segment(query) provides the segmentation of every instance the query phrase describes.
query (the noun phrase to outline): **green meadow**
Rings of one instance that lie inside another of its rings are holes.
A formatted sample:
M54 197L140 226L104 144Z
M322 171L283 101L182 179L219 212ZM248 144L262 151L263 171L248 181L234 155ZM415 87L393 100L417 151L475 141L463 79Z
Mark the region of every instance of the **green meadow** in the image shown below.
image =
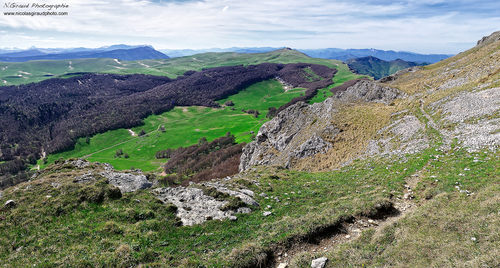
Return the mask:
M157 170L165 161L164 159L155 160L155 153L160 150L182 146L186 147L195 144L202 137L206 137L209 141L222 136L229 132L235 135L238 143L251 141L252 135L251 131L257 133L261 125L269 120L265 117L269 107L278 107L303 93L303 89L299 89L285 92L280 82L273 80L269 80L252 85L239 93L218 102L223 105L226 100L232 100L235 105L231 107L216 108L198 107L176 107L172 110L163 114L150 116L144 120L144 125L130 129L137 134L143 129L148 135L143 136L132 136L130 131L126 129L119 129L96 135L90 138L90 142L86 143L86 138L80 138L74 150L47 156L49 164L62 157L66 158L75 157L85 157L92 162L96 161L110 163L117 169L139 168L145 171ZM128 159L114 157L118 148L129 155ZM257 118L240 110L257 110L261 113ZM164 132L159 130L160 125L166 127Z
M79 139L73 150L55 154L49 155L45 165L41 159L39 163L42 168L60 158L84 157L92 162L96 161L109 163L119 170L139 168L145 171L159 171L164 163L165 159L155 159L155 153L161 150L196 144L199 139L203 137L210 141L231 132L236 138L236 142L250 142L261 126L270 119L266 118L269 107L279 108L293 98L303 95L306 89L296 88L285 92L281 83L273 79L254 84L234 95L218 101L223 106L225 102L229 100L233 101L234 106L215 109L203 107L176 107L172 110L163 114L150 116L144 120L144 125L130 129L133 133L138 134L143 130L148 134L140 137L134 135L127 129L114 130L92 136L87 144L85 136ZM228 58L230 54L234 56L228 60L233 65L252 58L252 63L260 63L270 59L262 55L250 57L246 54L227 53L207 53L196 56L196 60L202 59L208 62L223 58ZM348 67L338 61L332 60L315 59L306 57L311 61L337 68L338 72L333 79L335 83L330 88L341 84L346 81L358 78L362 76L351 73ZM198 69L208 67L205 65L195 64L186 57L176 59L181 67L177 67L178 72L182 73L191 68ZM295 51L286 50L275 56L284 60L300 62L301 54ZM327 89L321 89L309 103L314 103L323 101L333 94ZM242 108L246 111L251 110L258 110L260 114L256 119L253 115L242 112ZM129 156L129 158L115 157L116 151L120 149ZM160 131L161 125L165 128L164 132ZM263 54L274 54L272 53L259 53Z

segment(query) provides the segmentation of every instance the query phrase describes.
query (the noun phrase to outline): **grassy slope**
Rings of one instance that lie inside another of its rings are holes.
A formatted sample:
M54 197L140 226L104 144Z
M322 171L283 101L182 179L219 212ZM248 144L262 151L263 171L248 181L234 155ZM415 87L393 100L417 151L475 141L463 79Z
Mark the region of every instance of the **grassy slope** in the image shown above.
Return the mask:
M137 73L164 76L174 78L189 70L194 70L198 71L204 68L208 68L222 66L245 65L258 64L266 62L277 63L296 63L300 62L321 64L330 67L338 68L342 72L348 72L348 67L340 61L311 58L297 51L284 49L275 51L263 53L247 54L243 54L230 52L224 53L206 53L190 56L177 58L157 60L117 61L113 59L82 59L50 61L46 60L25 62L26 63L6 63L0 62L0 85L16 85L40 81L58 76L65 77L64 75L68 73L81 72L94 72L128 74L133 74ZM48 74L55 75L51 77L44 76ZM1 80L7 81L7 83L2 82Z
M261 205L251 214L238 216L238 221L214 221L191 227L176 227L172 212L164 206L155 205L154 198L145 192L130 193L118 200L106 199L102 204L78 203L77 197L81 186L72 183L71 168L56 172L43 179L35 180L27 190L28 183L19 185L19 191L12 188L4 192L3 200L14 199L19 203L15 209L0 212L0 257L5 267L70 265L76 267L114 267L147 264L151 267L197 267L202 264L208 267L234 267L253 262L264 252L270 254L277 244L285 247L315 230L334 225L344 217L371 213L375 204L388 200L389 194L401 196L405 179L418 172L422 182L414 190L419 211L381 229L364 231L358 240L338 246L326 253L319 252L314 256L308 253L297 256L291 267L309 267L311 258L325 256L330 260L327 267L347 267L352 266L379 267L392 266L403 267L462 266L499 265L498 258L500 219L498 208L500 203L497 160L499 153L484 152L469 154L463 151L437 152L432 148L420 154L403 159L376 158L360 161L335 172L313 173L268 169L258 169L242 177L260 181L260 186L250 184L250 189L281 198L281 202L256 196ZM470 197L457 191L454 187L458 181L463 189L476 193ZM267 205L271 206L272 215L268 217L261 216ZM51 187L52 182L64 184L59 188ZM58 207L64 208L64 213L57 215ZM238 182L249 185L244 179Z

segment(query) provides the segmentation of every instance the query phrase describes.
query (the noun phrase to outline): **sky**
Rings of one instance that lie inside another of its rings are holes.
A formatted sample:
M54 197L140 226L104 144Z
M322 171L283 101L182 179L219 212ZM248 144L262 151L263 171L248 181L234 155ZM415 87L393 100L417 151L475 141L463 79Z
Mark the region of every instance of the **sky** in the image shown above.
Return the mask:
M159 49L187 49L245 47L288 47L302 49L329 48L371 48L400 51L408 51L426 54L436 53L455 54L473 47L480 38L500 29L500 1L496 0L404 0L400 1L346 0L189 0L32 0L21 2L2 1L0 8L0 48L27 48L33 46L43 48L98 47L116 44L138 45L147 44ZM4 12L43 12L49 9L42 5L64 4L68 7L52 8L49 12L67 12L67 15L53 16L11 16ZM28 8L19 7L23 4L29 4ZM40 7L31 7L36 2Z

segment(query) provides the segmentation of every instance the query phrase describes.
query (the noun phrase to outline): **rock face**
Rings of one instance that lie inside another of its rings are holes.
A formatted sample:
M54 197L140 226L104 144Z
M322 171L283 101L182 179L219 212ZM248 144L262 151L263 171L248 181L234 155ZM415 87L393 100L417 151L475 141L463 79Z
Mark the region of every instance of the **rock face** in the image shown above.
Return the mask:
M390 87L384 86L368 81L360 81L346 90L345 92L338 92L334 97L340 100L347 102L352 102L361 101L381 103L388 105L398 97L406 97L407 94L396 89Z
M477 41L477 46L481 46L480 45L492 43L500 40L500 31L498 31L493 33L489 36L486 36L481 39Z
M255 141L249 143L243 150L239 165L240 172L246 170L255 165L275 165L293 168L296 163L302 159L311 157L326 152L335 146L332 141L339 133L339 129L331 123L332 119L336 114L340 106L350 102L372 102L389 104L397 98L406 97L406 93L368 81L361 81L321 103L310 105L300 102L279 113L277 117L264 124L259 131Z
M154 185L147 180L146 176L142 175L137 175L130 173L121 173L110 171L103 171L98 173L109 180L109 183L119 188L122 193L131 192L135 191L139 189L145 189L150 188Z
M224 219L237 220L236 213L250 213L252 208L246 207L241 207L235 210L230 210L222 211L220 208L226 205L229 201L220 201L211 196L208 196L204 194L202 189L194 187L183 187L181 186L176 188L166 187L168 188L159 188L152 190L152 193L160 200L166 203L171 203L178 207L176 214L177 217L181 218L183 225L191 225L203 223L207 220L222 220ZM219 184L214 184L212 183L205 186L214 187L217 191L226 193L232 196L240 197L240 199L248 205L255 206L259 206L259 204L248 195L244 194L243 191L236 191L230 190Z

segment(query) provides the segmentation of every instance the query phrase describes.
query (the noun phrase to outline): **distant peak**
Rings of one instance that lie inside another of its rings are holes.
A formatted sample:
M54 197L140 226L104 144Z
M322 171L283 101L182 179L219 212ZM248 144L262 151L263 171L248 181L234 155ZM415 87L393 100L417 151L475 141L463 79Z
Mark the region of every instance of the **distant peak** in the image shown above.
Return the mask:
M500 31L497 31L488 36L485 36L481 39L477 41L477 46L479 46L485 44L489 44L500 40Z

